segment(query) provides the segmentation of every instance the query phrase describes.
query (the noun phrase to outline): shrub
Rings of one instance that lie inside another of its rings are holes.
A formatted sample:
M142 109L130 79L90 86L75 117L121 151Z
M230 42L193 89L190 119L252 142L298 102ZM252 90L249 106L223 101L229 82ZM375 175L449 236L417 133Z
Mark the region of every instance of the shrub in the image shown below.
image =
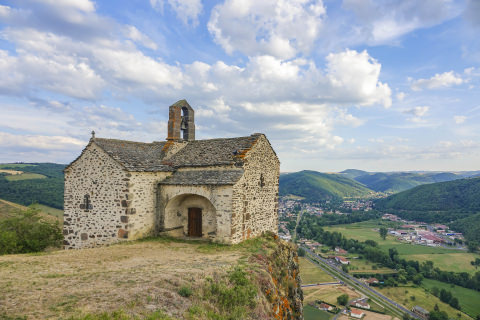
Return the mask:
M341 305L347 305L347 304L349 300L349 296L347 294L343 294L338 297L337 298L337 303Z
M185 297L190 297L192 295L192 291L190 287L184 286L183 286L179 289L178 293L180 296Z
M59 247L63 238L59 224L46 221L40 216L38 209L30 208L25 211L16 211L14 216L4 219L0 221L0 254L4 254L25 253L42 251L48 247Z

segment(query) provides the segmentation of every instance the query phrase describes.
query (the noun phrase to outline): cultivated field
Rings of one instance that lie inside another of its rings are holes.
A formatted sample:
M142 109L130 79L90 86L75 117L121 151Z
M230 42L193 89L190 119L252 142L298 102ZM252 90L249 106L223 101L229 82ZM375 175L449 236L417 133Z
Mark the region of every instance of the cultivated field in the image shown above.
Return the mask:
M473 317L477 317L480 313L480 292L473 290L461 287L454 285L454 286L437 281L428 279L424 279L422 286L423 286L429 289L436 287L440 289L444 289L450 291L455 298L456 296L459 300L462 311L463 311Z
M337 297L345 293L348 294L350 299L361 297L358 293L347 287L342 285L323 285L321 286L303 288L304 296L304 305L305 305L316 300L322 300L334 305L337 305Z
M398 303L404 305L407 309L412 309L413 306L418 305L424 308L429 311L434 309L436 303L442 311L446 311L451 319L457 319L460 312L461 318L466 319L471 319L471 317L464 313L442 302L436 297L428 292L423 288L419 287L404 286L398 287L391 287L387 288L379 289L380 292L394 300Z
M77 317L87 313L94 314L121 309L128 313L138 313L148 310L166 309L171 316L180 317L191 305L191 301L179 295L179 289L183 286L193 287L201 285L206 277L222 274L249 254L240 247L229 247L223 250L212 250L210 244L172 242L168 240L137 242L92 249L62 251L30 255L12 255L0 256L0 315L5 314L12 316L26 316L30 319L53 319Z
M23 171L12 170L4 169L0 169L0 173L6 173L12 175L18 175L23 173Z
M301 277L302 281L302 285L308 284L312 284L328 282L334 282L338 281L318 267L310 261L305 258L301 257L299 258Z
M320 310L314 307L305 304L304 309L304 320L327 320L333 317L334 315L325 311Z
M32 180L33 179L43 179L47 178L47 177L41 174L33 173L20 173L22 174L8 175L4 177L9 181Z

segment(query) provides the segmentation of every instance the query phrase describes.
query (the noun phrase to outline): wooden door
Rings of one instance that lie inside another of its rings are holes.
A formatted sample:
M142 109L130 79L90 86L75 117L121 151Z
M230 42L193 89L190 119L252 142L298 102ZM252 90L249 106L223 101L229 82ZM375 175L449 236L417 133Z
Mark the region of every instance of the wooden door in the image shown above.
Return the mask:
M201 237L202 235L202 209L198 208L188 208L188 236L195 237Z

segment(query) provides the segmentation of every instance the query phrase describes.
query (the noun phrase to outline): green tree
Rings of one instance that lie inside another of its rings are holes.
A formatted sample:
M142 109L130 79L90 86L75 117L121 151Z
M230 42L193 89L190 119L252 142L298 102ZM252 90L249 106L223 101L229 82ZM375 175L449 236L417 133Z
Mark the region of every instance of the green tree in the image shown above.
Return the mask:
M13 216L0 221L0 254L24 253L41 251L49 247L59 247L63 238L59 224L47 221L41 217L38 209L30 208L25 211L16 211Z
M349 300L349 296L347 294L343 294L337 297L337 303L341 305L347 305L347 304Z
M306 252L304 248L300 247L298 249L298 256L303 257L305 256Z
M380 226L379 232L382 239L385 240L388 232L388 229L387 228L382 226L381 228Z
M422 285L421 284L424 278L422 274L419 273L415 275L412 280L414 284L418 285ZM432 289L433 291L433 288ZM438 288L437 289L438 291Z
M450 305L451 306L456 309L459 309L460 311L460 307L458 299L456 297L452 297L449 303Z
M479 244L478 242L474 241L468 241L467 247L469 252L476 252L478 248Z

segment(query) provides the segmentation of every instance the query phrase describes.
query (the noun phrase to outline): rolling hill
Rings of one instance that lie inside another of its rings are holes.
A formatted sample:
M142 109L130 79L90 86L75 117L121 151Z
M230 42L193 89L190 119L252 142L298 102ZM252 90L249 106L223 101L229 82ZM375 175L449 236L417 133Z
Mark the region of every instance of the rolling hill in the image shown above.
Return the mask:
M450 181L463 178L464 176L449 172L368 172L352 169L347 169L349 170L342 171L341 174L356 181L361 183L370 189L379 192L399 192L410 189L419 185L439 182Z
M63 170L65 166L61 164L45 163L16 164L0 164L0 198L16 203L28 206L33 203L37 203L59 209L63 209L63 191L64 185Z
M340 199L346 197L357 197L366 196L372 193L372 190L371 190L354 180L339 174L330 174L313 171L309 171L305 170L300 172L284 174L280 175L280 195L293 195L303 197L309 201L320 201L334 199Z

